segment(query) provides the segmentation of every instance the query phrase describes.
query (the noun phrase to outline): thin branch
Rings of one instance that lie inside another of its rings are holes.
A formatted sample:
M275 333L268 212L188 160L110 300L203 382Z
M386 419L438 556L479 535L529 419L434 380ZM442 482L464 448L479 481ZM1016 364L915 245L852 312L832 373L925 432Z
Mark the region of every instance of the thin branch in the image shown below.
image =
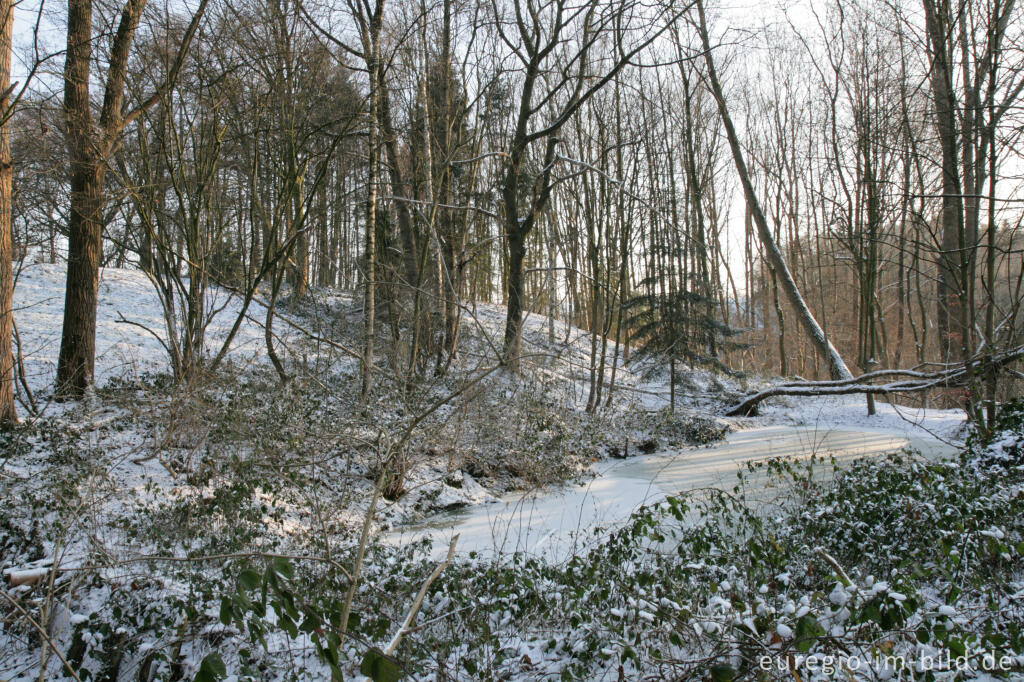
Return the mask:
M455 548L460 535L456 534L451 540L446 557L435 569L421 587L404 621L402 626L392 639L383 653L389 656L393 654L403 636L412 631L414 622L428 589L450 563L454 555Z
M82 680L43 628L11 597L7 594L6 590L0 590L0 594L23 616L53 650L69 673L78 682Z

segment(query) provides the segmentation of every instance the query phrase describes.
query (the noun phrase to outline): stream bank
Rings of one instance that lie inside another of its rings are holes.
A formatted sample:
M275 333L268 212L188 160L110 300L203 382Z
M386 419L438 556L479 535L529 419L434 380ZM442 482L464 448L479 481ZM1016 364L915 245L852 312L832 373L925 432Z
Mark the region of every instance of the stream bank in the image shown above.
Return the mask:
M444 551L455 533L460 534L456 552L498 557L521 552L558 561L581 552L596 542L594 530L613 527L629 518L639 507L660 501L668 495L705 488L731 489L737 483L737 470L751 463L777 458L808 460L812 457L834 459L837 464L912 448L930 460L954 454L956 448L928 435L860 427L822 429L809 426L772 425L731 432L724 442L709 447L679 449L668 454L644 455L622 460L607 460L592 465L589 479L581 483L505 495L493 501L441 513L418 523L399 527L384 537L387 543L397 545L431 539L436 554ZM748 486L765 486L768 480L762 471L746 478ZM827 461L816 465L823 474L831 469Z

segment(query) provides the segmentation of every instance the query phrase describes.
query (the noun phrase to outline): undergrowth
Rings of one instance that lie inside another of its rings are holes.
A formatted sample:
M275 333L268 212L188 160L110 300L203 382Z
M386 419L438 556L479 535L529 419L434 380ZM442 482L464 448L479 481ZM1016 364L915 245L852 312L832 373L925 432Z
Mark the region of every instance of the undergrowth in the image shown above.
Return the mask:
M452 565L428 594L420 619L427 624L409 635L393 660L373 651L394 630L406 603L378 602L362 606L390 625L375 632L353 628L365 641L349 664L360 662L375 680L408 675L418 679L714 679L971 679L983 674L1006 678L1021 674L1024 650L1021 557L1024 552L1024 476L1019 459L991 462L992 444L1024 439L1019 408L993 441L972 443L959 460L928 462L911 453L857 462L824 481L804 463L773 462L747 471L732 491L678 496L642 510L588 554L555 566L531 556L513 555L499 562L476 559ZM319 648L337 613L329 607L312 608L307 592L290 588L276 575L239 584L238 596L228 598L226 622L241 621L234 608L261 599L294 601L296 639L308 632ZM430 562L398 560L376 568L365 580L391 593L411 594L430 568ZM789 493L777 503L752 502L746 495L751 478L767 474ZM323 654L333 664L337 651Z
M110 493L109 449L51 424L21 435L10 451L39 458L32 498L0 510L0 540L10 567L53 553L53 538L103 528L150 561L118 562L95 537L77 546L98 569L62 574L48 585L22 590L19 599L38 616L70 623L66 657L80 679L314 680L351 678L358 670L375 680L638 679L827 680L1012 678L1024 672L1024 461L1024 405L1008 404L991 438L972 437L959 458L931 462L911 453L857 461L823 478L834 462L769 461L741 471L733 489L681 494L639 511L620 527L595 530L591 551L557 564L524 554L456 559L427 590L416 626L404 634L392 656L382 653L403 622L417 591L437 565L425 547L370 546L348 618L343 617L355 545L335 531L288 533L287 528L318 526L296 510L310 509L299 491L317 485L315 466L297 459L313 442L338 443L337 458L348 456L333 430L276 406L269 390L262 397L243 392L202 406L226 431L209 433L188 472L185 492L167 497L143 486L116 524L79 514L88 500ZM529 423L549 441L581 425L565 426L539 407ZM40 647L39 634L8 610L3 627L8 634ZM256 451L221 446L238 442L237 433L262 431L261 423L275 425ZM543 394L529 394L523 404L545 405ZM767 502L762 493L767 478L775 495Z

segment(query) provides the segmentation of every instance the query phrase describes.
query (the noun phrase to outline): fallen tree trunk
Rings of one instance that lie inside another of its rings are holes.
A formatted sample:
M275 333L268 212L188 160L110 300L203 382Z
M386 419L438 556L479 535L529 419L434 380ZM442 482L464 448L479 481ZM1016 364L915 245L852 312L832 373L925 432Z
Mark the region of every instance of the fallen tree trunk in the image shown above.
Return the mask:
M793 396L825 396L854 394L875 395L884 395L919 392L933 389L962 387L981 376L990 376L1024 356L1024 345L992 356L976 357L965 363L940 371L931 373L914 370L891 369L864 374L858 377L843 380L796 382L777 385L749 396L726 412L726 416L750 416L756 413L757 406L767 398L784 395ZM870 383L883 378L902 378L903 380L882 384Z

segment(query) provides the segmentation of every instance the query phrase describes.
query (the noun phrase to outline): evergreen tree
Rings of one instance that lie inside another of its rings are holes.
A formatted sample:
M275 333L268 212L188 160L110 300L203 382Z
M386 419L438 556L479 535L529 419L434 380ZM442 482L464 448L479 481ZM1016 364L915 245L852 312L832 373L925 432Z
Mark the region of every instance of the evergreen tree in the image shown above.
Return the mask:
M720 353L745 347L732 339L742 331L727 325L707 312L713 309L712 300L701 294L687 290L671 290L656 292L654 286L644 286L649 293L634 296L626 305L634 338L639 341L639 355L668 361L670 370L670 409L675 410L676 363L681 362L688 365L709 367L725 372L731 372L720 359Z

